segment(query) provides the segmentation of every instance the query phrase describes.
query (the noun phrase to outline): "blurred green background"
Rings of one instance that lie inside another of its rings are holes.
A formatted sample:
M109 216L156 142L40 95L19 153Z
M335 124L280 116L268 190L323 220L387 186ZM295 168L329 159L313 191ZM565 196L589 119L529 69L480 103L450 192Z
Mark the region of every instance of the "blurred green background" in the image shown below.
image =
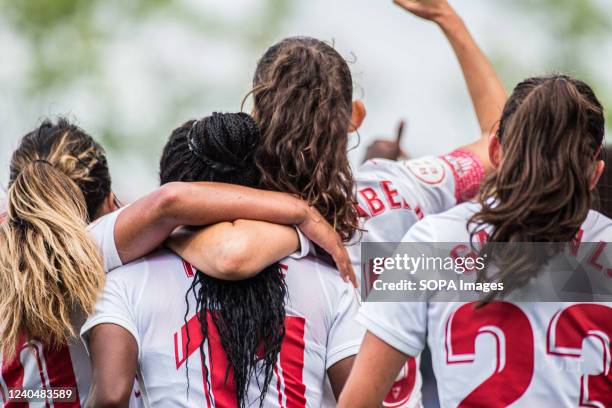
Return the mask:
M251 76L257 60L269 45L287 35L308 34L332 42L351 63L357 96L365 100L369 115L359 135L351 135L351 161L357 165L367 144L375 138L392 135L397 120L407 118L409 125L403 148L412 154L441 153L477 136L478 129L457 64L441 33L433 26L408 15L387 0L311 0L131 0L0 0L0 181L5 188L9 159L21 136L48 116L66 115L101 141L108 151L116 192L127 202L155 186L159 152L171 130L192 117L204 116L215 110L238 111L243 97L249 90ZM479 43L492 60L509 88L526 76L556 71L571 73L591 83L607 108L612 104L612 2L603 0L456 0L451 2L465 19Z

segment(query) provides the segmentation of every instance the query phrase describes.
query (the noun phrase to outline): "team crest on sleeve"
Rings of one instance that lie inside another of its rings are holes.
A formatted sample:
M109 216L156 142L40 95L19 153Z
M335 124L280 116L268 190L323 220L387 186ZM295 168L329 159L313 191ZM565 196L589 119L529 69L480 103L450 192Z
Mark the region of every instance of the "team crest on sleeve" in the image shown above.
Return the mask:
M440 161L433 158L423 158L421 159L409 160L405 162L405 164L409 171L421 182L428 185L438 185L442 183L446 176L445 168Z

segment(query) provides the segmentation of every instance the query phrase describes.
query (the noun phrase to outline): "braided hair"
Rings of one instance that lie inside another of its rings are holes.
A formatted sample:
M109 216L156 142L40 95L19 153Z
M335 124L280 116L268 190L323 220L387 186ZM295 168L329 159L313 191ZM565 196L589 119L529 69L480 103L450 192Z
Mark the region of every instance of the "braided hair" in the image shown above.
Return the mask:
M189 313L189 296L193 295L196 300L195 312L199 319L202 335L200 352L209 334L209 324L213 323L219 333L222 346L229 362L225 377L226 382L232 369L234 377L238 407L245 407L249 382L253 375L257 377L263 376L263 383L259 383L261 393L259 399L262 406L271 380L284 335L285 306L286 286L278 262L266 268L253 278L237 282L228 282L207 276L203 271L197 271L186 295L187 309L185 321ZM255 149L259 141L259 129L250 115L243 113L226 114L214 113L210 116L196 121L189 121L173 131L163 151L160 163L160 180L162 184L174 181L210 181L231 183L254 187L259 187L260 176L253 158ZM204 362L206 378L208 383L208 369Z
M47 119L38 127L24 136L11 158L6 221L0 223L0 352L7 362L18 354L23 345L22 335L26 334L28 340L39 339L54 348L74 340L78 333L72 324L71 315L75 309L87 315L93 312L96 300L104 285L103 263L98 249L86 230L87 223L97 216L104 200L110 193L111 182L104 151L85 131L63 119L59 119L56 124Z

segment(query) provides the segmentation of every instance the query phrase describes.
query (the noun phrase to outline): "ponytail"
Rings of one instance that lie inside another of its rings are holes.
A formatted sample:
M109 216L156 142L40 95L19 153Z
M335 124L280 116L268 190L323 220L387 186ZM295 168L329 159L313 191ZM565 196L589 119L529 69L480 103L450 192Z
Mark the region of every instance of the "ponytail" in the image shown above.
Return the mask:
M483 182L479 201L482 209L470 219L472 236L480 230L490 228L488 243L528 243L532 242L553 243L568 242L575 237L595 201L595 191L591 189L591 180L597 163L596 156L603 141L604 131L603 108L590 87L581 81L562 75L529 79L519 84L505 106L497 136L503 152L503 159L498 169ZM503 280L506 293L525 284L537 273L540 266L521 262L513 259L514 268L500 267L498 279ZM481 273L480 280L488 280Z
M12 356L18 346L17 341L24 332L30 337L42 339L53 348L63 344L76 335L71 323L75 307L89 314L93 311L97 295L103 287L104 277L102 262L97 248L88 235L86 227L87 210L83 194L73 181L50 164L42 161L33 161L22 170L8 190L7 221L0 226L0 310L0 350L4 356Z
M87 224L99 211L101 203L110 192L110 179L104 151L88 134L61 118L56 125L46 120L38 128L24 136L11 160L6 219L0 225L0 334L0 352L6 360L15 355L21 337L41 340L51 347L58 347L77 335L73 325L73 318L81 318L93 311L96 299L104 284L103 264L97 247L88 235Z

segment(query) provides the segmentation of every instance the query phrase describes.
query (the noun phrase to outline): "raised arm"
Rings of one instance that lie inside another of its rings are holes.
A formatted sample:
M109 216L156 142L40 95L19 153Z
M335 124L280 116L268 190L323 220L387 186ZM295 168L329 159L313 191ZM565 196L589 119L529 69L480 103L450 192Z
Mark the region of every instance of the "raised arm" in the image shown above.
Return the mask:
M450 5L447 0L394 0L394 3L415 15L435 23L442 29L454 51L462 70L467 86L479 123L482 135L481 139L464 147L475 152L482 160L487 168L489 164L488 151L488 138L490 134L495 132L507 97L507 93L500 79L492 65L473 39L462 19Z

